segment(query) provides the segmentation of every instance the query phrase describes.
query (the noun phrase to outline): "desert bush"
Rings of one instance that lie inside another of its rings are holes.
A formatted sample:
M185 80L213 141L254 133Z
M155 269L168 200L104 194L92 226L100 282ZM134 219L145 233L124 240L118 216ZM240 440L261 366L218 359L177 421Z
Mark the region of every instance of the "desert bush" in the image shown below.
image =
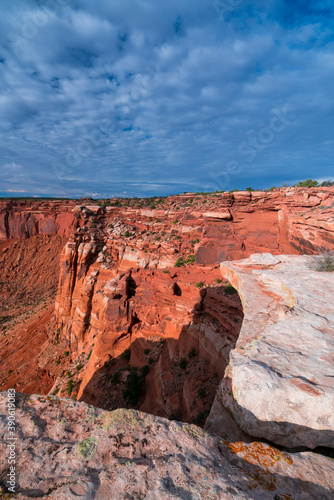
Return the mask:
M179 364L180 368L186 370L187 365L187 361L186 358L181 358Z
M310 179L308 179L304 181L299 181L298 186L301 187L314 187L318 185L318 181Z
M190 359L196 356L197 354L196 348L192 348L189 352L188 354L188 358Z
M311 268L319 272L334 272L334 251L322 250L319 255L317 255L313 257L313 261L311 263Z
M71 379L70 379L67 384L67 392L69 396L71 395L74 383L75 382Z
M123 393L123 397L128 403L136 405L138 403L142 393L144 381L144 377L137 374L136 369L132 369L125 382L125 387Z
M129 361L130 359L131 353L130 349L126 349L121 355L121 357L120 355L121 359L125 359Z
M196 287L201 288L203 287L204 283L202 282L198 282L197 284L196 282Z
M230 284L228 284L225 289L225 292L228 294L233 294L237 292L237 290Z
M111 376L111 380L110 380L112 385L117 385L120 381L120 373L121 372L117 371Z

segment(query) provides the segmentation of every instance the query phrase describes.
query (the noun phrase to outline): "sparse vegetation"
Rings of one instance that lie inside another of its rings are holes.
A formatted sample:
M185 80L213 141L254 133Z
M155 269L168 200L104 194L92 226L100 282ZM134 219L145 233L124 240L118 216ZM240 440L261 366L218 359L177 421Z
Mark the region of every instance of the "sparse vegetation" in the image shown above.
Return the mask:
M114 373L111 377L111 383L112 385L116 385L119 384L120 380L120 372L119 370L115 372Z
M178 267L184 266L184 261L183 257L179 257L175 263L176 264L173 266Z
M298 187L314 187L318 185L318 181L310 179L308 179L304 181L299 181Z
M226 286L225 291L226 293L230 295L238 292L237 291L230 283Z
M69 351L65 351L64 354L65 357L68 357L69 355Z
M125 387L123 393L123 398L129 403L134 405L138 404L141 396L146 375L139 375L136 370L137 369L132 369L125 382Z
M195 256L192 254L190 254L185 260L183 256L179 257L174 265L176 267L180 267L192 264L196 263L195 262Z
M186 370L187 364L187 359L185 358L181 358L179 364L180 368L184 370Z
M125 360L129 361L131 356L131 352L130 349L126 349L121 355L121 359L127 359Z
M197 288L202 288L204 285L204 283L202 282L197 282L196 285Z
M196 356L197 354L196 348L192 348L189 352L188 354L188 358L190 359Z
M322 250L320 254L316 256L314 256L313 261L311 264L312 269L319 272L334 272L334 251Z
M69 396L71 395L74 383L75 382L71 379L70 379L67 384L67 392Z

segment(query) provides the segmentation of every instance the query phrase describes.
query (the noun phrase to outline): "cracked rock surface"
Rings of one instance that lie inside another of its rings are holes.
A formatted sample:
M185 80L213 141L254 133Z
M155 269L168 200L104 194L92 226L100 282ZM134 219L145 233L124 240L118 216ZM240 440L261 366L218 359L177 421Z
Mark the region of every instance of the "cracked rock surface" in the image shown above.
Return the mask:
M334 447L334 313L331 298L334 294L334 284L333 273L319 272L312 269L312 257L279 255L274 258L269 254L258 254L248 259L221 264L222 274L237 288L243 304L244 320L235 348L230 354L230 362L216 398L215 411L224 411L223 406L229 410L242 430L258 438L265 438L275 443L291 448L303 446L313 449L318 446Z
M282 452L264 443L230 443L210 434L195 426L168 420L133 410L104 411L85 404L52 396L29 396L16 393L16 467L17 493L14 497L19 499L34 498L69 500L80 498L105 500L122 499L257 499L266 500L331 499L334 483L334 461L329 458L309 452L293 454ZM6 498L6 475L8 471L6 443L7 423L7 393L1 392L0 397L0 479L2 490L2 498Z

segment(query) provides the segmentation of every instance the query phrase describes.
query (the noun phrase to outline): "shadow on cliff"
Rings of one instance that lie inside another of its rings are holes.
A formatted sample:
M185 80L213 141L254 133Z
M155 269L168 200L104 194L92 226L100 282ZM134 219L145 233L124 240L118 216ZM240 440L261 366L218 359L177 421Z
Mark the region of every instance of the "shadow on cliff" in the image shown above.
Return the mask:
M167 335L171 327L172 317L160 321L154 331L154 336L141 336L141 320L137 318L135 331L131 328L127 335L129 347L118 357L107 360L94 374L83 390L80 400L107 410L113 410L117 408L132 408L156 415L203 426L208 415L216 394L219 383L223 377L229 358L229 353L235 346L240 331L243 318L242 306L237 292L232 296L225 292L225 287L212 287L200 289L198 302L193 305L193 310L188 322L181 327L177 339ZM181 290L178 286L174 291L174 297L181 297Z

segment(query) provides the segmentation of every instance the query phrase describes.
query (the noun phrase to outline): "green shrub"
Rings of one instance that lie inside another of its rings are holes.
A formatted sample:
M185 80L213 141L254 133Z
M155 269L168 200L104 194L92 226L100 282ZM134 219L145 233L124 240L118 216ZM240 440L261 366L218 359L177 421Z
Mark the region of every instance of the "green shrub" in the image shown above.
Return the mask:
M194 264L195 262L195 257L192 253L191 255L189 255L185 261L185 264Z
M173 222L173 224L177 224L178 222L178 220L176 218Z
M203 287L204 283L202 282L198 282L197 284L196 282L196 287L201 288Z
M298 186L301 187L314 187L318 185L318 181L310 179L308 179L304 181L299 181Z
M129 361L131 356L131 351L130 349L126 349L121 355L121 359L127 359L125 360Z
M187 359L185 358L181 358L179 364L180 368L186 370L187 364Z
M120 371L117 371L112 375L111 380L111 384L113 385L117 385L120 381Z
M79 371L82 369L83 365L80 363L76 366L76 370Z
M75 382L71 379L70 379L67 384L67 392L69 396L71 395L74 383Z
M56 360L55 363L57 366L61 363L60 362L59 360Z
M193 348L189 351L188 355L189 359L190 359L196 356L197 354L196 348Z
M141 373L142 377L146 377L147 373L148 375L149 369L149 365L146 365L141 368Z
M334 251L332 251L322 250L320 254L314 257L313 258L313 263L312 261L311 266L315 271L322 272L334 272Z
M92 352L92 348L88 354L86 359L89 360L91 356Z
M125 382L125 387L123 393L123 397L129 404L137 405L141 396L143 388L144 383L144 379L142 376L138 375L135 369L132 369Z
M66 374L68 378L69 376L69 379L72 375L70 371L67 371Z
M59 388L57 388L53 391L53 395L57 395L58 391L59 393Z
M245 189L247 190L245 191L252 192L255 190L253 188L249 187Z
M196 240L195 240L197 244L201 242L200 241L198 237Z
M225 289L225 292L228 294L233 294L237 292L237 290L230 284L228 284Z
M68 357L69 355L69 351L65 351L64 354L65 357Z
M180 267L185 265L185 263L183 257L179 257L175 263L174 267L175 266L176 267Z
M216 278L215 281L216 284L220 284L222 280L218 278Z
M126 237L132 237L133 235L133 233L132 233L127 230L124 235Z

